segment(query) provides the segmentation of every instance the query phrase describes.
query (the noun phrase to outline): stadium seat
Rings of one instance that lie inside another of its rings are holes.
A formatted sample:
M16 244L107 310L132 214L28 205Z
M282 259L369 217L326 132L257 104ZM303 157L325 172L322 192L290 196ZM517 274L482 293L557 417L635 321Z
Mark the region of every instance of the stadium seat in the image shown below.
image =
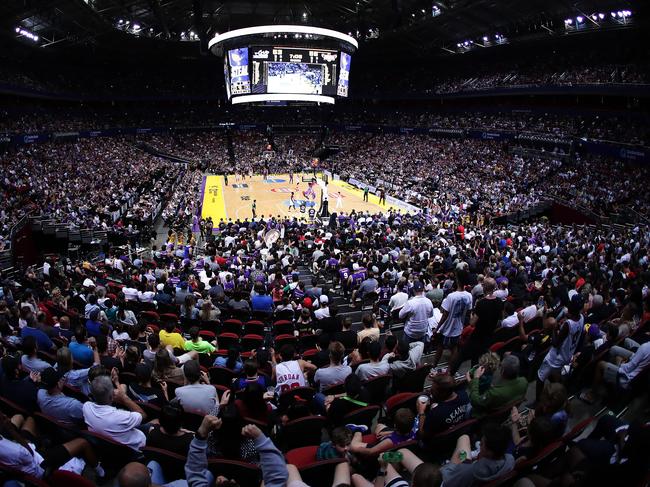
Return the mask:
M208 373L210 378L210 384L221 385L228 387L232 384L233 380L237 377L237 374L232 370L225 367L213 366L208 369Z
M410 371L401 377L393 377L393 386L396 392L419 392L423 390L426 378L430 371L432 366L429 364L425 364L418 367L413 371Z
M407 392L396 394L388 398L385 403L387 417L392 418L397 410L402 408L406 408L410 409L415 412L416 410L416 404L417 398L423 393L421 392L414 393Z
M51 487L93 487L95 484L89 480L82 476L72 472L61 470L56 470L48 477L47 482Z
M371 428L373 421L380 411L380 407L375 405L364 407L347 414L344 417L344 424L359 424L368 426L368 428Z
M322 431L327 422L326 418L322 416L314 415L293 420L286 423L283 428L283 436L287 449L291 449L311 445L318 445L321 441Z
M285 456L287 463L295 465L298 469L302 478L303 482L311 487L328 487L332 485L335 470L337 465L345 461L343 458L318 461L316 457L317 446L308 446L288 451Z

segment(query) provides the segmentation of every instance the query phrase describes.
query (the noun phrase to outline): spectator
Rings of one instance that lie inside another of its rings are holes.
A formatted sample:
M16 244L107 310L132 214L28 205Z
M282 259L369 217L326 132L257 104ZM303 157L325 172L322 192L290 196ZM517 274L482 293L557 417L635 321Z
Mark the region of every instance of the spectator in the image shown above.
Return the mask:
M516 356L508 355L502 360L500 368L500 378L494 383L482 395L479 391L479 381L485 370L481 365L472 373L470 370L467 374L467 380L469 383L472 412L472 417L482 417L499 408L518 400L523 400L528 387L528 383L524 377L518 377L519 371L519 360Z
M145 434L138 428L146 418L146 414L136 403L131 400L121 388L114 389L110 378L105 375L94 378L91 384L91 392L94 400L84 403L83 408L84 420L90 431L98 433L108 437L135 450L139 450L145 446L146 440ZM126 409L119 409L111 405L114 402Z

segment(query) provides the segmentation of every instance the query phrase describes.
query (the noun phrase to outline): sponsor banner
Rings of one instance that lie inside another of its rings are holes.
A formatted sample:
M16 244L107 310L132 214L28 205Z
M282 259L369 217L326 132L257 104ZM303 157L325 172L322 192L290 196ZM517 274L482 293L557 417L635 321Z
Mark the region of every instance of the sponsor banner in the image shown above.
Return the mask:
M387 205L396 207L411 213L419 213L420 209L415 206L398 199L391 196L387 196L386 201Z

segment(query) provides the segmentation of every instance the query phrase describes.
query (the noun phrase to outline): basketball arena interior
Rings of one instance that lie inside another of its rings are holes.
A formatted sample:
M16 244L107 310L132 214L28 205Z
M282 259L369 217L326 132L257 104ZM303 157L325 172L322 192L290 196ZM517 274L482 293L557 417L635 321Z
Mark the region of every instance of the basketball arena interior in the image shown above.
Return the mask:
M207 487L645 487L650 478L650 3L627 0L6 0L0 3L0 487L172 486Z

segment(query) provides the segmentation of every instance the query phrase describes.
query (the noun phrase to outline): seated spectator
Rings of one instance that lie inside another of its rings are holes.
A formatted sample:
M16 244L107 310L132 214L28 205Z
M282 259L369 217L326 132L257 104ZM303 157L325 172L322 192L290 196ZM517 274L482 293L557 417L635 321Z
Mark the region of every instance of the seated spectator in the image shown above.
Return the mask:
M159 334L160 342L163 347L170 346L174 349L178 349L183 350L186 342L182 335L176 331L176 323L170 321L166 322L164 330L160 330Z
M328 460L339 458L346 458L350 449L353 436L352 431L342 426L340 426L333 429L329 441L321 443L316 454L317 461Z
M91 386L93 401L87 401L83 406L84 420L90 431L106 436L137 451L146 445L146 437L139 427L147 417L144 411L120 388L114 389L110 376L101 375L93 379ZM113 406L113 401L126 409L119 409Z
M197 320L199 316L199 310L195 307L196 301L193 294L189 294L185 296L184 302L181 306L180 313L180 317L186 320Z
M147 363L138 363L135 368L135 381L131 382L127 387L127 393L133 400L152 404L158 407L163 407L169 400L166 383L163 381L153 384L152 379L153 368Z
M233 390L237 391L245 389L249 384L257 383L265 390L271 384L267 384L267 377L259 374L259 363L254 359L248 359L244 362L243 369L244 377L240 377L233 382Z
M307 386L305 375L306 372L314 372L318 367L302 359L296 359L296 352L293 345L288 344L281 347L280 354L281 361L279 364L276 360L275 354L271 355L273 367L273 378L276 382L275 391L277 396L294 388Z
M101 334L100 328L102 324L100 320L100 309L93 309L90 313L85 323L85 325L88 335L95 338Z
M397 451L402 454L402 459L399 464L394 464L386 462L381 455L377 458L379 469L374 482L370 482L359 474L355 473L351 476L352 484L356 487L373 487L377 485L384 485L394 487L406 487L410 484L398 473L397 466L401 466L401 472L407 471L411 478L410 487L441 487L442 483L442 478L440 470L436 465L424 462L408 449L402 448ZM345 485L345 478L343 478L343 472L339 473L337 466L336 475L340 475L342 483L335 483L339 477L335 477L335 481L334 486L339 485Z
M122 357L123 351L120 346L120 349L116 350L115 355L109 354L108 349L108 337L101 335L96 338L96 346L100 359L100 363L109 370L116 368L120 371L122 371L123 365L120 359Z
M327 414L328 419L332 425L337 426L343 425L345 415L352 412L369 405L370 396L368 392L363 386L360 379L355 374L351 374L346 377L344 385L345 389L345 393L326 396L324 402L324 410Z
M182 368L178 367L166 349L159 349L156 353L154 363L154 368L153 377L155 381L172 383L178 386L184 385L185 380Z
M216 350L216 340L211 343L207 341L203 340L203 338L199 336L200 331L198 327L192 327L189 332L190 340L185 341L183 349L187 351L194 351L198 353L211 354Z
M480 418L498 409L515 401L524 399L528 386L527 380L523 377L519 377L519 360L516 356L508 355L502 360L500 368L500 376L482 395L479 391L479 381L485 370L481 365L472 373L468 372L466 377L469 384L470 394L470 399L472 407L471 415L474 417Z
M219 408L217 396L215 387L210 384L207 374L201 370L198 361L193 360L183 364L183 372L185 379L185 385L176 389L175 392L176 400L183 406L184 410L204 415L209 414L217 415Z
M38 409L37 400L38 384L40 380L40 373L36 372L31 372L27 377L21 378L21 363L19 358L9 355L5 355L1 360L2 378L0 385L0 392L3 397L11 398L11 401L28 411L34 411Z
M62 391L65 381L64 375L50 366L41 372L41 385L44 387L37 392L37 399L40 410L63 424L70 426L85 426L82 408L84 404L76 399L66 396Z
M146 446L151 447L164 449L182 455L187 455L191 442L194 437L194 433L188 430L182 429L183 408L179 403L165 404L161 409L159 423L154 425L147 434L146 441Z
M371 341L368 346L368 351L370 359L370 363L363 363L358 366L355 372L358 377L363 381L376 377L389 374L390 372L390 365L388 361L381 360L381 356L382 348L378 341Z
M38 347L42 350L47 351L56 349L56 347L45 332L40 329L33 327L29 325L26 325L20 329L20 334L23 339L29 336L34 338Z
M37 478L42 479L52 472L59 469L70 470L80 475L85 465L81 459L93 467L98 478L103 478L105 474L104 470L98 462L95 452L87 440L79 438L46 449L39 440L35 422L31 417L24 418L18 414L9 419L5 414L0 412L0 463L14 469Z
M302 308L299 316L295 324L296 329L299 333L299 336L309 335L313 334L313 322L310 310L307 308Z
M358 455L367 456L374 456L392 447L411 440L415 439L417 432L417 427L415 427L415 417L412 411L406 408L401 408L396 411L393 419L394 425L394 429L389 427L384 424L378 423L375 428L374 433L378 440L371 444L365 443L362 438L362 434L368 431L367 426L361 425L346 425L346 427L354 430L354 435L350 447L350 451Z
M402 339L398 341L394 352L390 352L384 355L382 361L389 363L390 373L395 377L402 377L410 371L414 370L420 365L424 349L424 343L419 341L408 343Z
M93 364L94 356L93 348L95 343L95 339L88 340L86 329L82 326L75 327L75 340L69 344L69 349L72 355L73 359L80 363L83 367L89 367Z
M314 376L314 381L318 386L320 392L333 385L343 383L346 377L352 373L352 370L350 366L342 364L345 349L340 342L331 342L328 348L330 362L328 367L318 369Z
M360 343L367 337L374 341L379 339L380 333L379 325L373 314L367 313L362 316L362 323L363 327L357 334L357 342Z
M510 433L505 427L488 422L483 429L483 433L480 444L480 448L478 452L472 450L469 436L463 435L458 438L455 450L449 463L441 468L444 487L464 487L489 482L506 474L514 468L515 462L513 456L506 452L510 441Z
M90 391L89 376L90 368L74 368L73 357L70 349L66 347L62 347L57 352L57 362L56 367L57 371L63 374L66 385L78 389L83 393L88 395ZM100 358L96 348L93 348L93 358L92 365L95 366L100 365Z
M457 388L453 377L448 374L438 374L433 377L430 391L431 397L431 403L417 401L418 414L420 418L419 429L423 440L426 444L437 434L451 427L463 422L466 418L469 407L469 397L464 387Z
M255 287L256 293L251 299L251 307L252 311L256 311L268 313L270 316L273 312L274 306L272 298L266 292L266 290L263 285L260 285Z
M605 361L599 362L596 368L591 389L582 393L579 398L588 403L593 403L596 399L596 393L598 388L604 383L617 389L624 391L628 389L632 380L650 365L650 341L640 345L630 339L626 339L624 343L626 347L636 349L635 352L620 346L613 346L609 352L609 358L616 363Z
M214 366L224 367L228 368L232 370L238 374L242 372L243 368L243 364L240 356L240 352L238 347L234 346L228 349L228 357L224 357L218 356L214 362Z
M341 321L342 327L342 331L336 332L333 336L333 341L337 341L343 344L346 350L352 350L357 347L358 341L357 333L351 329L352 327L352 320L350 317L346 317Z
M37 357L38 352L37 339L33 336L28 336L23 339L22 347L23 349L23 354L21 357L21 365L26 372L40 372L52 366L47 362L42 360Z

